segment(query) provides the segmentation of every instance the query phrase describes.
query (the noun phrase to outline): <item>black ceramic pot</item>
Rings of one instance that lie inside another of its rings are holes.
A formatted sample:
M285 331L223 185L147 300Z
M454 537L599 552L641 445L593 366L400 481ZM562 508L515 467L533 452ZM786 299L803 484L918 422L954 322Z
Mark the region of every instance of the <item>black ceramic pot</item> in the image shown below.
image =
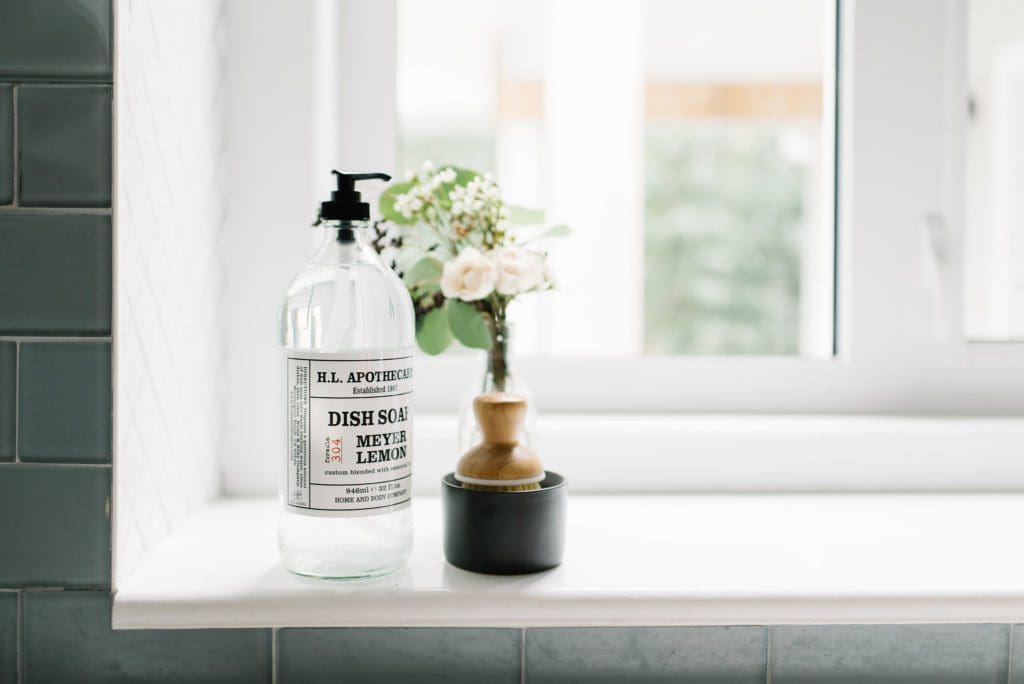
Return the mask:
M500 492L464 489L451 472L442 478L442 501L444 521L444 550L448 562L457 567L475 572L505 575L530 573L550 569L560 564L564 550L567 495L566 479L548 470L539 490L520 492Z

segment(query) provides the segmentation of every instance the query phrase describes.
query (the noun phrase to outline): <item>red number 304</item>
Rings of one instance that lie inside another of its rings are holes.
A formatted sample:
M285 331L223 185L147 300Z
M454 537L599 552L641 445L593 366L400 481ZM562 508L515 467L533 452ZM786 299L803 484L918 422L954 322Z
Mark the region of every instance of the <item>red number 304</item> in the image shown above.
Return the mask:
M342 440L339 438L330 438L329 441L328 452L324 462L331 463L339 463L342 459Z

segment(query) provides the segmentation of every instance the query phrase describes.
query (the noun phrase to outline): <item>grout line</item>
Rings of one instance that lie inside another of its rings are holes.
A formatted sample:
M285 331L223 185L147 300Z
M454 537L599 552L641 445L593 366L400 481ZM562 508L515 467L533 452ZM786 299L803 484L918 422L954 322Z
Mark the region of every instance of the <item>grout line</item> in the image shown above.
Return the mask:
M39 335L0 335L0 342L31 343L42 342L83 343L108 341L112 341L112 337L108 335L84 336L63 336L55 335L51 336Z
M520 684L525 684L526 680L526 627L521 628L521 640L520 645L521 649L520 668Z
M112 215L112 209L108 207L62 207L24 206L13 204L11 205L0 206L0 214L15 215Z
M271 634L272 638L271 643L271 684L278 684L278 638L279 628L271 628Z
M19 684L25 680L24 671L24 657L23 653L24 649L24 590L18 590L16 609L16 680Z
M765 645L766 653L765 657L766 669L765 680L767 684L772 684L773 680L773 674L772 670L773 660L772 656L773 652L773 627L769 624L766 628L767 632Z
M111 462L86 463L74 462L48 461L9 461L7 462L0 462L0 470L17 466L25 466L27 465L46 468L98 468L111 469Z
M12 88L12 124L13 128L12 135L13 169L13 186L12 190L13 194L11 207L17 208L19 204L20 186L20 151L18 130L19 116L19 88L18 84L14 84Z
M1014 662L1013 655L1015 643L1014 642L1014 623L1009 623L1008 628L1007 657L1007 684L1012 684L1013 680L1013 664Z
M118 38L124 30L120 2L114 1L111 5L111 29L108 35L111 50L110 131L111 158L110 165L109 233L110 237L110 347L109 351L110 365L109 377L110 383L110 414L106 420L110 430L109 460L111 464L109 479L110 493L106 501L107 521L110 527L111 588L116 590L118 582L117 568L123 564L124 549L117 541L121 515L120 507L113 501L119 496L117 486L119 471L117 462L119 415L118 400L119 358L112 340L117 328L119 273L118 236L115 208L118 203L117 194L120 163L119 156L120 139L119 130L119 87L114 86L115 75L120 68L121 50L114 48Z
M84 77L74 77L66 76L60 77L55 76L51 77L30 77L4 78L0 79L0 85L16 85L22 87L46 87L51 88L56 87L69 88L92 87L113 87L113 81Z
M21 347L21 340L14 340L15 346L15 360L14 405L15 419L14 432L14 463L20 462L20 407L21 403L20 396L20 381L21 369L20 365Z

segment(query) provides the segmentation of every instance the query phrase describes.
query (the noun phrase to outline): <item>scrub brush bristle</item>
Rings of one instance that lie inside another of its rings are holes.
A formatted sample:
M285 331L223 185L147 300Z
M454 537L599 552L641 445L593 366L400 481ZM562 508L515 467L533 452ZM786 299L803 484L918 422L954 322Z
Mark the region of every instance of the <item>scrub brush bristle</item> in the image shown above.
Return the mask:
M465 489L471 490L484 491L514 492L539 490L541 487L539 482L517 485L483 485L466 482L462 482L461 486Z

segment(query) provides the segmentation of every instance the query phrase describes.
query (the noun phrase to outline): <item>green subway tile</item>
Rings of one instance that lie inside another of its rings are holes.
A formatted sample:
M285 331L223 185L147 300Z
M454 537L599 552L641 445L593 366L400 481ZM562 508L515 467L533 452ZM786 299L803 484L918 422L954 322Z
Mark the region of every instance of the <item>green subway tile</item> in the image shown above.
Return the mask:
M634 682L641 684L652 682L714 682L724 684L762 684L766 678L766 628L752 626L731 627L543 628L528 630L526 636L526 681L532 684L549 682L568 683Z
M109 466L61 466L26 464L2 464L0 468L0 586L9 587L27 586L108 587L110 579L110 522L109 518L110 470Z
M39 85L18 87L18 134L19 204L26 206L69 207L109 207L111 202L112 164L111 131L111 88L107 86L56 86Z
M1009 668L1012 674L1008 684L1024 684L1024 625L1012 625L1013 636L1011 640L1012 648L1010 655L1010 663Z
M258 684L271 682L271 633L265 629L133 630L111 630L111 597L105 592L30 592L24 594L24 669L26 684L116 684L142 682L157 684L184 683Z
M0 214L0 334L109 334L111 322L111 238L110 217L97 215L46 215Z
M89 463L110 462L112 424L111 351L110 342L88 342L21 343L19 375L20 460L28 462L70 462Z
M8 85L0 85L0 205L10 205L13 201L14 171L13 163L14 159L13 141L14 131L13 106L13 87Z
M0 342L0 461L13 461L15 448L16 408L17 346L12 342Z
M338 682L372 682L382 684L410 683L423 684L437 683L452 684L485 682L489 684L516 684L520 683L521 631L516 629L386 628L350 628L330 629L283 629L278 636L278 684L334 684Z
M4 0L0 5L0 78L23 80L37 79L48 80L71 80L110 81L112 72L112 10L110 0Z
M18 596L16 592L10 591L0 591L0 682L15 682L17 678L17 610Z
M772 683L777 684L796 684L811 683L848 684L867 682L874 684L922 684L934 682L953 682L963 684L1007 682L1009 626L993 624L945 624L941 625L870 625L784 626L772 628Z

